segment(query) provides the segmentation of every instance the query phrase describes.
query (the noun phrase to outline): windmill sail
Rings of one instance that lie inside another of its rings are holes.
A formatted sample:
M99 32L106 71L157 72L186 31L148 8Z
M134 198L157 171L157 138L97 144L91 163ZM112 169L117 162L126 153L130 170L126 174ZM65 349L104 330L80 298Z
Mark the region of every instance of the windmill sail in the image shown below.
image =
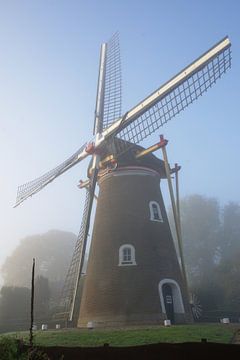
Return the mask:
M94 134L100 133L109 126L121 116L121 104L122 100L121 98L122 94L121 85L121 64L120 53L119 36L116 32L109 41L108 43L104 43L101 48L99 70L98 86L96 106L96 115L94 127Z
M68 320L70 312L73 308L75 300L77 288L82 274L82 269L80 274L80 267L84 267L83 266L84 257L83 254L83 246L84 240L87 236L86 232L86 228L90 203L90 194L89 189L86 189L86 195L85 200L82 220L79 233L71 261L65 280L62 292L61 299L61 305L60 303L61 310L61 314L64 319ZM82 266L80 265L82 260Z
M142 141L174 117L192 103L200 96L204 94L231 66L230 40L226 37L207 52L158 89L144 100L128 112L120 119L106 129L103 134L107 139L114 134L119 138L128 142L136 144Z
M103 120L103 129L107 128L110 125L117 119L121 116L122 93L121 84L121 62L120 53L119 36L116 32L107 44L106 68L105 85L104 107Z
M28 198L28 197L33 195L38 192L55 179L80 161L79 154L83 154L82 153L86 147L85 143L81 148L70 157L62 163L55 168L49 171L35 180L28 182L18 187L15 207Z

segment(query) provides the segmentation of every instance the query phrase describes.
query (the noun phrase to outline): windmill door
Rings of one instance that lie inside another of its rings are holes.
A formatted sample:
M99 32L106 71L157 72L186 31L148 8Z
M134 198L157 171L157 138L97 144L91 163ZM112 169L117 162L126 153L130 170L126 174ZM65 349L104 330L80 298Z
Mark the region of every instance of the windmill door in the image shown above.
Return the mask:
M174 307L173 300L172 289L170 285L168 284L164 284L162 288L163 297L164 299L164 303L166 311L167 319L171 320L172 325L174 322Z

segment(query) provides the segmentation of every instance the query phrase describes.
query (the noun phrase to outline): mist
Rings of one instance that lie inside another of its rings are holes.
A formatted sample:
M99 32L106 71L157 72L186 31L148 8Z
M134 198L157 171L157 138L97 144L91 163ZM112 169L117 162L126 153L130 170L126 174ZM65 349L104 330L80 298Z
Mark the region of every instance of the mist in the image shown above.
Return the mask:
M185 259L190 289L198 295L206 311L238 311L237 299L240 295L237 280L239 276L238 260L239 218L239 183L240 175L238 163L240 123L239 119L240 37L239 19L240 3L232 1L210 2L205 0L200 3L185 1L162 2L157 1L141 2L133 0L117 2L103 1L82 2L74 1L57 3L43 2L3 2L0 6L0 77L1 81L0 94L0 183L1 187L0 220L1 245L0 260L0 285L24 288L21 292L23 298L28 295L30 259L40 252L32 245L44 241L45 245L39 264L47 260L49 254L57 257L50 245L55 244L60 252L67 248L66 261L59 276L59 284L63 282L75 238L79 231L83 210L85 192L77 187L79 180L87 178L88 158L69 170L40 192L14 209L17 186L37 178L64 161L82 145L92 139L99 61L99 48L101 43L108 40L118 29L120 36L122 56L123 100L122 115L218 41L228 34L233 45L233 65L231 70L205 95L154 134L142 145L147 147L157 142L161 133L169 140L167 148L171 167L177 162L181 166L180 179L181 213ZM48 280L39 280L39 284L46 289L48 310L52 305L51 291L55 292L48 265L36 274ZM57 241L52 228L68 234L67 245ZM166 181L162 179L161 184L166 208L170 204ZM17 251L27 242L32 250L23 256Z

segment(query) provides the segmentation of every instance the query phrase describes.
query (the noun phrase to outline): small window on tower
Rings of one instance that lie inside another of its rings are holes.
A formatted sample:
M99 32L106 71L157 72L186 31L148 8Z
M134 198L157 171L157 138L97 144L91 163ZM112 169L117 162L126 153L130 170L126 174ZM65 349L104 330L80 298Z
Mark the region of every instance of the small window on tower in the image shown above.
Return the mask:
M130 247L125 247L123 250L123 261L121 262L125 263L129 263L129 262L131 263L132 262L132 258L131 249Z
M157 202L153 201L152 200L149 204L150 214L150 220L153 221L163 222L163 220L159 204Z
M128 244L123 244L119 249L119 266L123 266L136 265L135 256L135 249L132 245Z

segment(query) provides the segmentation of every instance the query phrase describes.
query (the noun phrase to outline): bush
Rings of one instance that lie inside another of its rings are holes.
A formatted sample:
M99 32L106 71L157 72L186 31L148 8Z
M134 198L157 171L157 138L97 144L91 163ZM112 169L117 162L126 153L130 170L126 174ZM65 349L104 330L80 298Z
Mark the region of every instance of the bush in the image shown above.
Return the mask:
M28 359L27 358L26 354L20 354L19 349L19 341L10 337L8 337L4 336L0 338L0 359L3 360L13 360L17 359L22 360Z

